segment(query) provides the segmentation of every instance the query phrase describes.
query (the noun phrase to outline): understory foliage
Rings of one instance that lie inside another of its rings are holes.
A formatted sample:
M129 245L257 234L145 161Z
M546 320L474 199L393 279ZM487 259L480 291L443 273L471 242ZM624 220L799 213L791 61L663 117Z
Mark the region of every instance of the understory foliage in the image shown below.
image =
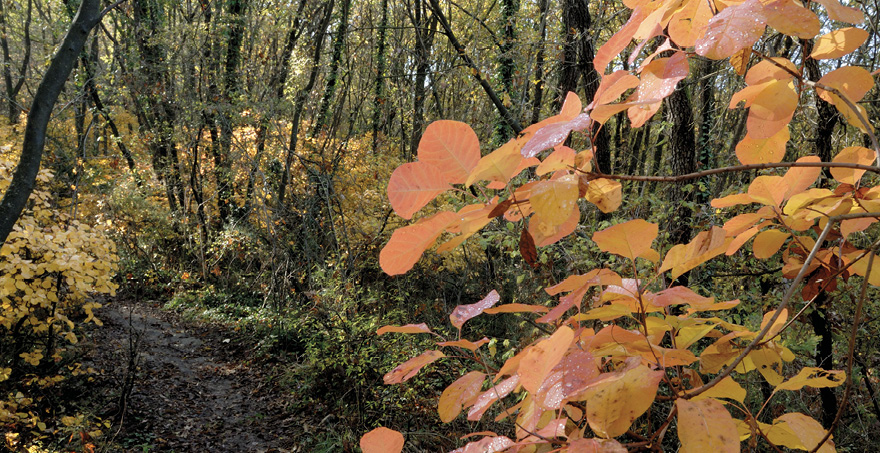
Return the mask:
M736 452L743 447L835 452L832 432L852 392L854 350L865 306L880 285L876 223L880 215L880 148L861 99L875 84L865 68L843 65L814 82L803 75L805 62L840 58L862 45L869 34L858 28L839 26L817 38L815 46L800 53L800 61L763 55L752 49L768 28L805 41L820 35L821 23L812 10L794 1L686 2L636 0L628 3L633 16L596 54L594 66L603 77L593 100L585 109L577 95L570 92L559 114L531 126L499 148L482 157L478 137L464 122L436 121L427 128L418 149L418 160L397 167L388 184L389 203L400 217L410 220L444 192L467 202L455 210L429 211L414 223L396 230L380 254L381 267L388 275L406 274L439 239L438 253L452 250L493 222L510 222L520 231L519 252L526 263L540 270L539 251L574 233L603 252L609 265L570 273L541 291L559 299L549 306L537 303L543 295L519 295L511 302L494 290L476 303L459 305L448 315L452 328L417 323L379 328L377 334L432 334L437 346L397 366L383 377L386 385L405 382L438 360L459 369L458 378L441 393L436 409L442 422L454 421L464 411L469 422L485 421L493 414L509 427L507 432L476 431L458 452L530 451L617 452L680 445L682 451ZM567 146L570 132L595 131L594 126L625 110L634 128L646 124L689 72L692 59L728 60L747 83L730 101L730 108L749 107L745 136L736 148L741 166L656 179L675 184L715 173L759 171L743 191L711 200L713 222L685 243L662 243L659 224L637 218L585 233L580 223L588 202L605 214L617 210L623 201L621 180L641 178L601 174L593 169L593 149L576 150ZM709 288L689 288L690 274L734 255L777 263L786 285L766 292L766 312L758 319L731 322L740 299L723 300ZM783 163L792 117L812 95L834 106L847 122L862 132L871 147L845 146L828 163L809 155ZM852 318L842 330L848 341L841 370L795 364L793 325L830 302L851 305ZM463 325L485 315L528 317L536 329L524 331L511 355L496 355L495 340ZM771 403L792 393L844 386L838 411L824 427L813 415L786 408L778 412ZM405 444L401 432L379 427L361 437L364 452L399 452ZM832 20L857 24L864 19L859 11L828 0L819 2ZM606 73L610 62L634 40L638 44L629 59L631 68ZM649 52L644 45L658 36L663 43Z
M70 359L69 348L78 343L77 325L87 323L102 324L93 311L101 307L94 297L97 293L114 295L117 285L112 281L116 268L116 245L97 227L72 219L70 201L52 197L54 177L50 170L42 169L37 178L37 186L31 195L29 205L0 251L0 385L0 423L5 429L5 445L10 448L29 446L33 452L42 441L50 442L69 437L85 448L91 439L100 435L99 421L80 413L68 413L62 408L55 406L58 389L72 376L85 375L93 371ZM17 159L11 151L14 143L7 143L0 155L0 193L7 189ZM4 126L4 140L17 141L18 135L9 135L9 128Z

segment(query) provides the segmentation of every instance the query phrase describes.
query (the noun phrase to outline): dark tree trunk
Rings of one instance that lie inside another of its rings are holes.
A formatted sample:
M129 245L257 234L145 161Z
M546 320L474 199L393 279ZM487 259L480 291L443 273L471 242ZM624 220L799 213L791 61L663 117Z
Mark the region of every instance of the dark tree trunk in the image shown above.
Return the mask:
M412 133L410 139L409 155L406 160L410 160L415 155L425 126L424 111L426 96L426 82L430 68L430 55L437 23L437 16L433 15L428 19L426 7L423 0L414 0L413 18L416 43L415 55L416 61L416 70L414 87Z
M544 66L547 16L549 0L539 0L539 37L538 48L536 55L534 85L532 100L531 124L539 122L541 114L541 110L543 99L544 83Z
M338 82L339 76L339 66L341 62L345 44L349 19L350 6L352 0L342 0L339 22L333 37L332 52L328 75L325 80L325 87L318 112L314 128L312 132L312 136L316 136L327 127L329 115L329 106L334 97Z
M597 73L593 64L595 53L591 37L591 17L587 2L583 0L565 0L563 7L563 29L566 33L563 48L563 61L561 65L560 82L560 97L557 102L559 106L568 91L577 91L579 79L584 78L584 88L582 101L586 104L592 101L602 77ZM608 131L596 123L591 131L597 166L597 171L604 173L612 172Z
M24 208L33 189L40 166L46 135L46 130L53 109L59 95L82 50L90 32L99 21L100 0L82 0L77 14L70 26L61 46L54 56L36 91L28 115L24 136L21 156L9 186L0 202L0 246L4 243Z
M514 117L519 116L513 106L517 104L514 99L515 95L513 84L513 78L516 71L516 65L514 57L514 46L516 42L516 17L519 7L519 0L501 0L501 32L500 54L498 62L498 75L504 99L508 101L506 106ZM513 130L503 116L499 115L495 125L494 136L495 145L499 146L511 138L514 134Z
M672 159L671 165L673 175L683 175L697 171L692 106L686 90L680 88L676 90L667 99L669 115L672 125L670 136L670 148ZM672 210L668 225L671 243L676 244L686 243L690 240L691 232L691 220L693 212L690 206L693 201L693 192L685 190L686 183L675 183L670 186L668 198L672 204Z
M296 150L302 114L305 107L305 103L315 84L318 74L323 44L332 14L334 4L334 0L328 0L324 7L325 8L324 15L315 36L314 49L309 78L307 84L298 93L295 102L293 119L291 125L290 140L286 155L284 168L281 177L278 188L278 206L283 205L290 174L293 159L296 155Z
M378 34L376 52L376 72L374 82L374 95L372 117L372 148L374 154L378 151L382 114L385 110L386 102L384 91L385 91L385 81L387 61L387 39L388 17L388 0L382 0L380 5L381 13L381 17L378 29Z
M230 17L230 26L227 34L226 55L224 66L224 86L222 97L224 103L219 124L219 149L215 156L215 176L217 183L218 214L221 227L228 223L233 210L232 201L234 194L234 185L232 169L232 143L234 132L233 100L240 89L238 69L240 65L241 55L241 49L244 33L244 12L247 5L247 0L228 0L228 13Z
M18 80L14 83L12 77L11 68L12 64L7 37L6 9L3 0L0 0L0 49L2 49L3 62L3 76L5 84L8 109L7 113L10 125L18 122L20 109L16 99L25 81L28 67L30 62L31 50L31 45L30 26L32 18L32 0L28 0L23 39L24 55L22 59L21 67Z

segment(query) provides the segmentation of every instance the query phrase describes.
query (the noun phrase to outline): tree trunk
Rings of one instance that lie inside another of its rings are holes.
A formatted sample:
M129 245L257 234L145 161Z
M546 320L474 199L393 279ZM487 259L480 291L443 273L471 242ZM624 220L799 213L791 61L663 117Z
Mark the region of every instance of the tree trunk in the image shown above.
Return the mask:
M516 65L514 57L514 46L516 42L516 17L519 7L519 0L501 0L501 33L500 54L498 62L498 79L500 80L502 96L508 109L514 117L519 117L513 106L517 104L514 99L515 95L513 84L513 77L516 71ZM513 129L500 114L495 124L494 137L495 146L499 146L508 141L514 134Z
M696 158L692 106L687 93L684 89L680 88L667 98L670 119L672 123L670 135L670 148L672 159L672 175L683 175L696 171ZM672 244L680 244L687 243L690 239L692 229L691 220L693 212L689 205L693 203L693 192L684 189L688 182L675 183L670 186L668 199L673 204L668 226L670 233L670 240Z
M247 0L228 0L228 10L230 21L226 45L226 55L224 67L224 85L222 97L224 103L219 123L219 149L215 157L215 176L217 185L218 214L221 227L228 223L233 210L232 201L234 194L234 186L231 151L234 129L233 100L240 88L238 71L241 58L241 49L244 33L244 12L247 5Z
M296 156L296 150L302 114L304 109L306 100L314 87L319 69L321 53L328 26L331 18L335 0L328 0L324 7L324 16L315 36L315 45L308 82L298 93L295 101L294 110L294 115L291 125L290 140L286 155L284 168L280 180L278 188L278 206L283 205L286 193L286 189L290 176L290 172L294 156Z
M378 34L376 52L376 72L374 82L374 94L372 118L372 148L374 155L378 150L379 140L379 136L382 114L385 109L386 101L384 94L385 86L387 36L388 18L388 0L382 0L380 5L381 13L381 17L378 29Z
M12 61L11 60L7 37L6 9L3 0L0 0L0 49L2 49L3 62L3 76L5 84L8 109L7 114L10 125L18 122L20 109L18 104L16 98L25 81L28 67L30 62L31 50L31 45L30 26L32 18L32 0L28 0L23 39L24 53L19 74L19 79L14 83L11 72Z
M329 67L329 72L325 81L325 87L314 128L311 135L316 136L326 128L329 116L329 107L335 93L338 82L339 74L339 66L341 62L345 44L349 19L350 6L352 0L342 0L340 16L339 22L333 37L333 46L331 59Z
M416 153L425 126L424 113L424 108L426 96L426 89L425 85L430 67L430 55L437 23L437 16L433 15L428 19L427 10L422 0L413 1L414 8L413 21L416 44L415 52L416 64L416 71L414 87L413 108L412 133L410 140L409 154L406 160L411 160Z
M584 96L582 100L585 104L591 102L598 88L601 78L595 69L593 62L595 54L591 37L591 17L587 2L583 0L565 0L563 7L563 29L566 33L563 48L563 61L561 65L560 84L560 97L557 101L557 105L561 105L565 95L570 91L577 92L579 78L584 77ZM596 122L591 129L597 169L600 173L608 173L612 171L608 131Z
M23 210L33 189L40 166L46 135L46 130L54 105L82 50L90 32L100 19L99 12L100 0L82 0L77 14L70 26L61 46L54 56L35 93L28 115L24 136L21 156L9 186L0 202L0 246L4 243Z
M541 114L541 109L543 100L544 78L544 63L546 32L546 28L548 5L548 0L539 0L539 37L538 48L536 55L534 85L532 100L531 124L539 122Z

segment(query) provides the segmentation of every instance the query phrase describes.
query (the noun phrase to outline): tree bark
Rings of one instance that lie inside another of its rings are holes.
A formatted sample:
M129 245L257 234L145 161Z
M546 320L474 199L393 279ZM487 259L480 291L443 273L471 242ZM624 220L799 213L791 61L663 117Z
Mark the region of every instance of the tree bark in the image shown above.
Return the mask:
M32 16L32 0L28 0L28 4L25 21L23 42L24 50L24 55L22 61L19 78L16 82L13 82L11 71L12 60L11 60L7 37L7 27L4 1L0 0L0 48L2 48L3 64L3 76L5 84L8 107L7 113L10 125L18 122L20 108L16 100L16 98L22 87L25 81L28 67L30 62L31 50L31 44L30 27Z
M59 49L53 57L49 67L35 93L28 116L23 141L21 157L13 175L12 180L0 203L0 246L4 243L23 210L34 187L39 170L46 137L46 130L54 105L82 50L90 32L100 20L100 0L82 0L80 7Z

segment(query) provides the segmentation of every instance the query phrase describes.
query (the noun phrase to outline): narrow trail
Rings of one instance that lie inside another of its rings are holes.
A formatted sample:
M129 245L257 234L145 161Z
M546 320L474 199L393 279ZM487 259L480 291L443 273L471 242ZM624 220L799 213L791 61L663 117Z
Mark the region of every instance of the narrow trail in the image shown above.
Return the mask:
M300 451L290 436L301 429L303 424L286 411L284 398L264 384L264 370L248 362L249 349L236 346L237 341L224 337L224 332L198 324L185 323L149 304L114 300L104 304L98 315L105 325L90 331L91 342L87 352L86 364L102 372L96 382L96 399L106 402L103 412L112 415L124 409L124 416L118 426L113 426L106 436L113 436L113 444L122 451L225 452L250 452L275 453ZM131 388L130 396L122 400L126 384Z

